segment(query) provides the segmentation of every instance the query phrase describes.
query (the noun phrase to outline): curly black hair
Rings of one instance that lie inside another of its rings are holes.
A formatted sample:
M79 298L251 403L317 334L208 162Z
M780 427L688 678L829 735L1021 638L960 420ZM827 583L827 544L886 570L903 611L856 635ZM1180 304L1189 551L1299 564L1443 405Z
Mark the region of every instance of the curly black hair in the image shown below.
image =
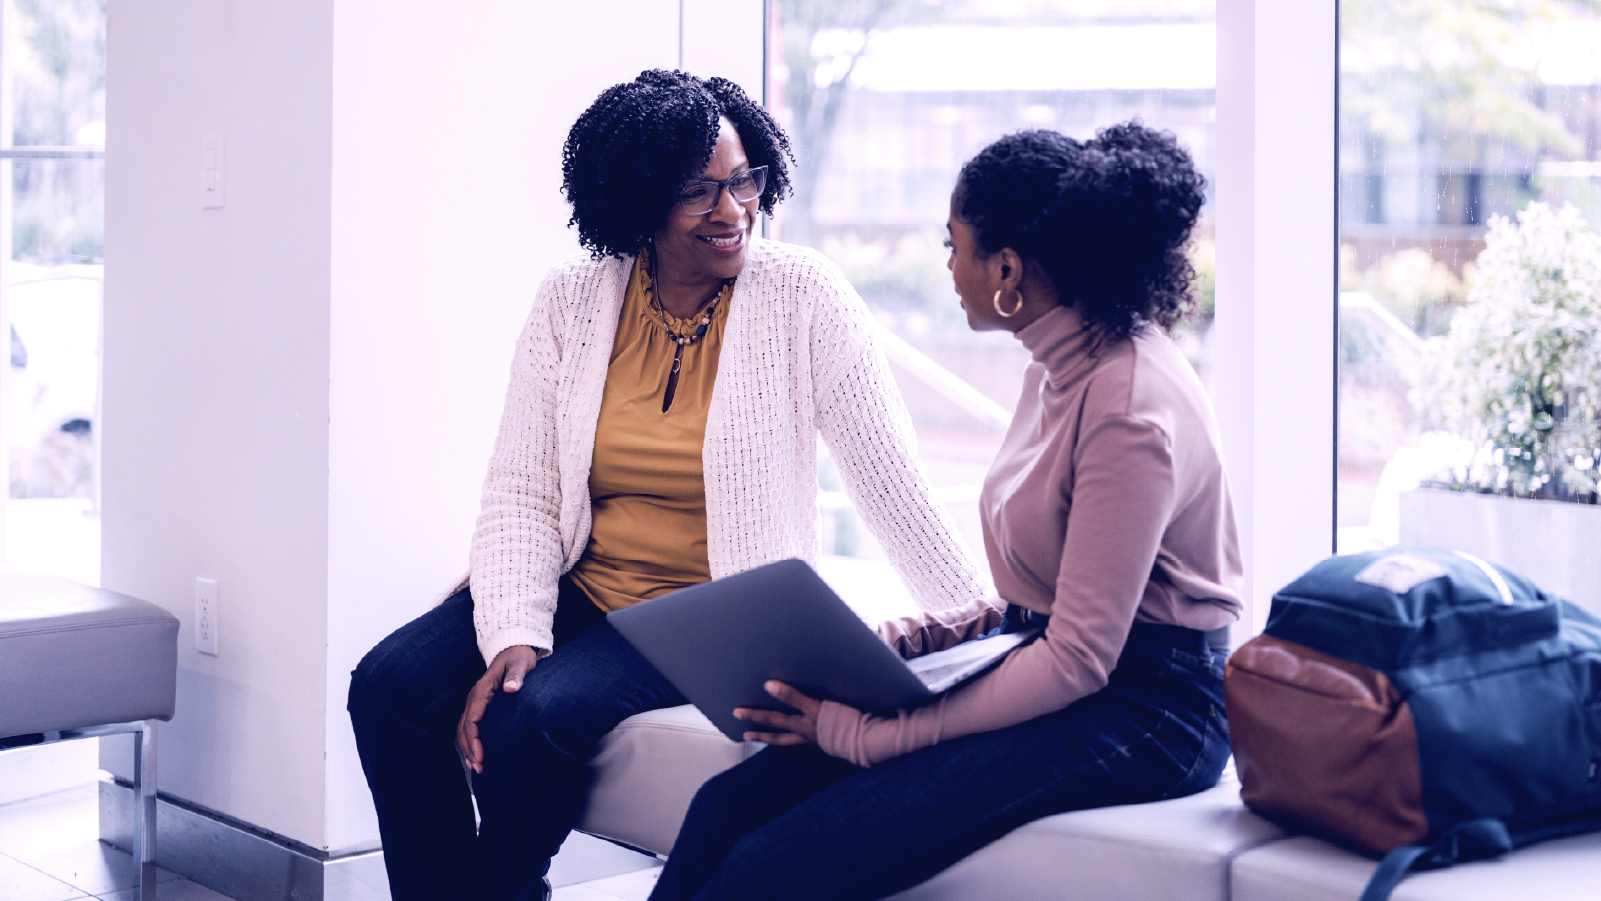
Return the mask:
M639 251L663 225L684 181L700 176L712 155L722 116L733 122L752 167L769 167L759 209L768 213L791 192L787 164L793 160L789 139L769 113L751 100L737 84L722 78L702 79L684 72L655 69L642 72L634 81L607 88L572 126L563 149L563 190L573 210L569 225L577 225L580 243L597 259L606 256L622 257Z
M960 218L974 227L980 246L988 254L1007 247L1040 264L1057 288L1062 304L1078 308L1085 319L1113 339L1128 338L1144 320L1169 329L1194 307L1190 289L1195 273L1184 250L1205 199L1205 181L1172 133L1146 128L1138 120L1101 129L1092 140L1080 141L1050 130L1025 131L1006 136L988 146L964 165L958 180L955 205Z

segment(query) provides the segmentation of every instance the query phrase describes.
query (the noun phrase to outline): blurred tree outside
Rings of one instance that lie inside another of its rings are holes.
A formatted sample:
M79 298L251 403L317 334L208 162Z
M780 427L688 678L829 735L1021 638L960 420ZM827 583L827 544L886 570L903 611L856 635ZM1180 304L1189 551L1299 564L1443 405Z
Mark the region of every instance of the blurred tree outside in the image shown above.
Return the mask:
M1345 0L1341 5L1341 115L1364 124L1369 133L1395 145L1416 140L1420 131L1445 137L1448 157L1469 161L1482 157L1490 141L1508 141L1526 150L1548 149L1568 155L1582 150L1584 142L1570 131L1561 116L1543 106L1537 78L1536 36L1540 29L1559 25L1562 21L1601 13L1601 0Z
M12 0L15 11L6 48L13 80L14 144L18 146L105 146L105 0ZM73 159L14 160L13 258L42 264L97 263L103 259L104 161Z
M935 18L939 11L931 0L780 0L776 7L782 38L783 111L788 112L784 125L793 143L796 159L792 181L794 193L781 212L785 241L812 245L816 189L856 64L866 52L870 37L876 29Z

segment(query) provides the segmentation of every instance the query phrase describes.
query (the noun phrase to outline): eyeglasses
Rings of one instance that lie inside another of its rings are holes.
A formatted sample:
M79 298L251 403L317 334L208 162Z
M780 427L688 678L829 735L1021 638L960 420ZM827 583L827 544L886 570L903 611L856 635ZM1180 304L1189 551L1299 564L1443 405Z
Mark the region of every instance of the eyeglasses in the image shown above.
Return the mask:
M692 216L704 215L714 210L720 201L722 191L726 189L736 202L745 203L760 197L764 189L768 166L742 170L723 181L707 180L692 182L680 192L677 199L684 212Z

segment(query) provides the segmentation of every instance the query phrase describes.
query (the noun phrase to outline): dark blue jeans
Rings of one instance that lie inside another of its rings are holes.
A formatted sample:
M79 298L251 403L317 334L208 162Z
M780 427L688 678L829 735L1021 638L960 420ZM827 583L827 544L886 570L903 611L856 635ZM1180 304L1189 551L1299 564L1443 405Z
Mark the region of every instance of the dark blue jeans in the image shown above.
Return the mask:
M1106 688L1059 711L1001 730L962 737L863 770L812 747L768 748L705 784L697 793L651 901L734 899L878 899L917 884L1015 828L1043 816L1071 810L1183 797L1214 785L1230 753L1222 694L1223 653L1210 651L1201 632L1137 623Z
M485 754L483 771L469 785L454 740L467 693L487 669L476 644L472 598L466 589L387 637L366 655L353 674L348 705L365 774L375 802L392 896L397 901L433 901L540 898L548 863L580 816L590 780L587 764L601 738L626 717L642 711L685 703L681 695L606 622L601 611L564 577L554 624L555 650L531 671L519 693L496 693L479 727ZM481 822L474 826L473 795Z

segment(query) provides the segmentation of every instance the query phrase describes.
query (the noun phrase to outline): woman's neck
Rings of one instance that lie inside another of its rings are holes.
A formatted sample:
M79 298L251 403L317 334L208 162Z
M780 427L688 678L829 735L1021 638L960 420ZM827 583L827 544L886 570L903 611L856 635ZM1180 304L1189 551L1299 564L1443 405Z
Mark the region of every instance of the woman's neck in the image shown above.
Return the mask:
M1011 331L1015 335L1043 316L1061 306L1060 297L1054 283L1037 261L1027 260L1023 268L1023 278L1017 289L1022 299L1021 307L1014 316L1002 323L1001 328Z
M678 319L688 319L703 310L717 295L725 280L712 275L702 273L690 278L676 278L673 267L658 260L653 260L654 273L652 278L656 301L664 311Z

